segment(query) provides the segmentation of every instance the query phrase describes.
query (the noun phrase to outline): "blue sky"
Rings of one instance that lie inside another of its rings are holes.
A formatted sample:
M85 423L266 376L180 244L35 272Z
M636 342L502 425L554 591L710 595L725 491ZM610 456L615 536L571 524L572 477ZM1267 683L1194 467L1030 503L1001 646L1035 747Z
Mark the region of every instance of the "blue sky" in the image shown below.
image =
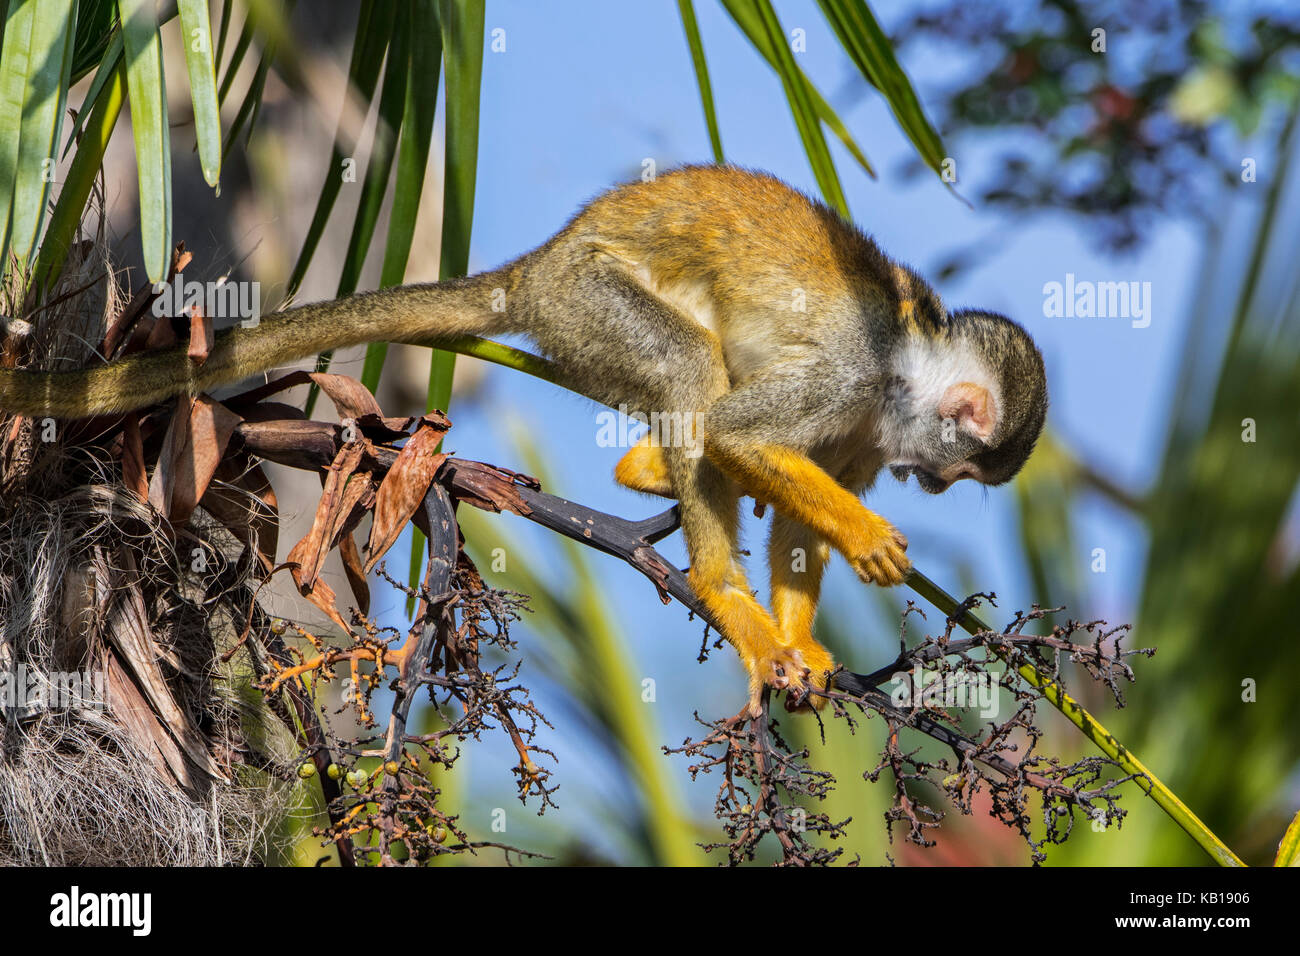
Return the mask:
M1054 215L1019 223L988 209L966 207L929 176L905 179L899 169L913 152L879 95L860 91L845 57L812 1L777 3L784 27L807 30L807 48L799 62L831 100L881 174L872 182L832 143L854 220L890 254L929 275L949 254L974 240L993 244L995 251L976 267L937 288L951 306L979 306L1007 314L1024 324L1045 352L1052 400L1049 423L1076 451L1133 487L1147 481L1162 446L1172 374L1201 253L1191 228L1162 223L1138 252L1118 259L1097 253L1079 223ZM489 2L487 29L505 29L506 52L484 54L479 170L470 269L491 268L543 242L588 199L611 184L637 175L648 157L662 170L681 163L709 161L710 152L693 73L675 3L564 3ZM533 433L549 452L550 492L633 518L658 510L658 503L618 488L609 479L621 450L596 447L597 407L526 376L492 368L484 404L450 409L456 425L447 445L461 455L511 466L521 464L498 420L505 414ZM964 482L937 499L885 477L865 499L908 534L912 559L951 591L961 590L952 568L954 555L976 569L978 586L1001 595L999 620L1033 601L1019 560L1009 489L984 490ZM718 716L738 709L745 686L732 652L716 653L704 667L693 663L701 629L679 606L662 607L644 578L610 560L600 560L601 579L624 616L633 654L642 673L672 687L671 705L657 710L664 742L681 740L693 709ZM777 79L715 2L696 0L728 160L768 170L808 193L816 188ZM1077 513L1078 560L1093 594L1086 616L1130 620L1142 570L1143 543L1136 525L1099 502ZM1149 328L1133 329L1127 320L1045 318L1042 286L1069 273L1081 279L1151 282L1152 314ZM862 670L886 660L896 639L854 575L837 559L826 582L825 606L863 626L852 668ZM599 770L561 730L542 741L559 749L569 808L584 801L583 788L602 786ZM927 106L928 79L957 68L931 51L915 50L901 57ZM981 167L1005 141L952 145L962 182L980 181ZM509 753L493 748L493 755L475 756L475 779L504 779ZM501 518L535 552L550 553L548 538L519 519ZM1107 574L1086 574L1090 552L1098 546L1108 551ZM760 552L765 529L747 517L747 545ZM886 30L901 12L893 3L876 6ZM711 787L682 783L693 799L711 800ZM682 565L685 561L679 540L661 546ZM765 573L756 566L753 582L765 591ZM564 575L554 561L544 573Z

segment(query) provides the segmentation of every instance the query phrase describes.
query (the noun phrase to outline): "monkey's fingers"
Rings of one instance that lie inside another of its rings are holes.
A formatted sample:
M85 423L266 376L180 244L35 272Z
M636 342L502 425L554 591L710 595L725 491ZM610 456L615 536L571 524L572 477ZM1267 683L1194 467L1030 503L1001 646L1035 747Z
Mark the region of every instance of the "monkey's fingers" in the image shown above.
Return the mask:
M818 693L814 693L814 690L826 690L818 681L815 688L810 678L809 683L797 688L792 688L788 693L784 702L785 710L789 713L807 713L821 710L826 706L827 698Z
M851 560L854 569L862 580L882 586L891 586L901 583L911 568L911 563L905 553L908 543L906 538L892 526L887 529L887 533L869 552Z
M790 660L774 659L767 662L765 682L776 690L783 690L789 687L792 681L798 679L799 670Z
M825 689L829 674L835 670L833 658L826 649L808 634L804 639L781 644L773 644L751 655L744 655L744 660L749 676L749 713L756 718L761 712L762 698L765 687L788 691L786 710L818 708L824 706L826 698L810 693L811 688Z
M859 571L860 576L867 582L886 587L896 586L904 580L911 563L904 557L897 560L889 560L873 559L865 563Z
M867 582L883 586L892 586L902 583L911 567L911 562L900 549L891 548L854 564L860 578Z

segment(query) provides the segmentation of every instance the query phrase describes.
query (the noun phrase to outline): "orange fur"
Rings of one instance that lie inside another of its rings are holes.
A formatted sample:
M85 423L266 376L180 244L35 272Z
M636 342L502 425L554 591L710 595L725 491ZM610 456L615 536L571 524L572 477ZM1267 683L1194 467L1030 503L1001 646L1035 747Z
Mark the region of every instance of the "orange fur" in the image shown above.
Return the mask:
M778 512L773 518L767 549L771 589L771 603L781 631L781 643L800 659L809 672L809 678L819 687L826 686L826 675L834 670L834 662L830 654L813 636L813 627L823 574L829 558L829 544L812 531ZM817 708L824 704L825 698L813 697L811 703Z
M615 481L632 490L664 497L674 497L669 471L661 449L650 444L650 436L646 435L624 455L615 468Z
M798 532L773 533L770 552L772 618L753 597L738 561L697 561L691 569L691 585L743 659L750 678L751 703L755 702L764 682L803 689L810 682L824 688L826 674L834 670L833 656L813 637L813 625L820 592L820 583L832 544L845 553L861 576L883 583L897 583L906 572L905 542L889 522L868 510L854 496L807 457L788 448L772 445L758 446L742 456L731 456L706 442L706 453L755 499L771 503L779 513L822 534L810 542L794 540ZM625 454L615 469L616 480L634 490L672 497L672 486L663 452L646 436ZM806 566L797 572L790 551L803 546ZM824 698L812 698L814 706L823 706Z
M749 699L751 707L758 706L764 682L780 686L775 670L778 663L778 630L772 618L747 589L716 581L710 574L698 572L693 566L689 576L692 588L718 625L723 635L739 654L749 677Z
M757 714L764 684L783 687L790 683L786 675L796 673L793 663L779 645L779 634L775 620L753 596L743 568L736 555L724 542L710 541L696 553L688 575L691 587L720 629L722 634L736 649L747 671L749 683L749 707Z
M889 521L869 510L851 493L802 453L777 445L755 445L740 455L706 441L707 453L753 497L770 503L780 512L814 530L845 555L860 577L885 586L900 583L911 566L905 555L906 540Z

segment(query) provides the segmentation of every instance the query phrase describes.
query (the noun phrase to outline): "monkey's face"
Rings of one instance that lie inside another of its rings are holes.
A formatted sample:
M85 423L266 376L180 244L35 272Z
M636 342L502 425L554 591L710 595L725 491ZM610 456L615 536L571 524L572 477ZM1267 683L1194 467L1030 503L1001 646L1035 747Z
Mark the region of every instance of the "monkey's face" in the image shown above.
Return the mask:
M890 471L903 483L913 476L924 491L939 495L958 480L969 478L990 486L1005 483L1021 470L1033 448L1045 420L1048 395L1041 355L1025 331L1004 316L978 311L964 311L951 314L948 341L905 351L899 366L900 375L887 390L886 400L895 410L893 427L881 430L892 439Z
M916 463L901 464L897 463L890 465L890 472L899 481L903 483L914 477L922 490L931 494L939 494L945 492L954 482L967 478L973 479L986 484L995 484L1000 482L988 480L988 474L980 468L970 459L960 459L946 464L938 463L932 460Z

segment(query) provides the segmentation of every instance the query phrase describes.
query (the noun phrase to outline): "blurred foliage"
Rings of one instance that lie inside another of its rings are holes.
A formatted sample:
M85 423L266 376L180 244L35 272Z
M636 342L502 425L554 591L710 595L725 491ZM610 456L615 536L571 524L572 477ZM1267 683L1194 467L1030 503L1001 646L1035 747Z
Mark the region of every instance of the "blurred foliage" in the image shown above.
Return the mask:
M825 138L823 125L831 131L866 173L874 178L876 173L861 148L833 108L796 62L802 27L787 34L770 0L719 0L740 31L778 75L804 149L825 202L847 218L851 218L838 173ZM938 174L943 158L943 148L891 46L865 0L818 0L818 5L832 33L842 45L858 75L884 97L898 123L915 148L921 161ZM679 11L690 50L715 161L722 162L724 155L703 43L691 0L679 0Z
M971 167L956 156L960 188L975 188L979 203L1020 213L1062 209L1087 218L1089 238L1110 249L1122 249L1140 241L1162 212L1209 222L1221 207L1223 188L1241 185L1241 139L1254 133L1273 107L1293 103L1300 86L1300 8L1243 11L1239 5L1205 0L1159 0L1153 3L1118 4L1101 0L993 0L981 3L946 2L903 17L893 35L904 51L941 51L963 65L959 81L930 80L940 127L947 137L964 146L982 133L996 132L1000 151L990 175L966 175ZM1104 52L1097 51L1097 29L1104 30Z
M1073 542L1072 519L1094 494L1129 513L1147 532L1147 561L1141 584L1135 638L1160 650L1142 669L1128 708L1107 722L1202 818L1250 863L1269 862L1296 799L1288 787L1300 757L1292 699L1300 652L1286 622L1300 595L1291 516L1300 479L1300 292L1293 275L1300 193L1289 185L1300 157L1295 129L1300 92L1300 12L1193 2L1129 5L1046 1L1039 3L947 4L905 17L894 36L910 49L950 45L969 53L969 72L942 94L940 127L957 143L971 146L980 134L996 134L991 176L973 176L980 202L1018 216L1061 210L1076 214L1089 239L1117 253L1137 244L1172 216L1200 225L1206 246L1175 376L1165 453L1147 490L1121 488L1049 434L1016 484L1022 542L1036 600L1086 611L1090 600L1080 550ZM1121 833L1076 841L1056 854L1055 862L1164 864L1204 862L1195 848L1145 801ZM970 265L980 250L956 254L945 272ZM1105 29L1106 52L1092 50L1096 28Z
M95 76L68 137L68 147L79 138L92 106L101 118L114 98L113 124L120 109L119 75L125 75L139 177L140 229L144 263L151 282L164 279L172 257L171 167L167 84L162 67L162 26L179 15L200 163L208 184L218 186L221 162L220 122L210 17L206 0L185 0L161 7L150 0L10 0L5 11L0 69L0 89L5 90L0 119L0 215L5 217L0 256L24 266L39 244L46 261L35 266L41 288L55 279L73 239L89 192L83 163L82 177L70 175L58 203L68 208L51 216L51 228L41 238L54 162L68 151L60 143L70 86L94 71ZM102 158L101 138L90 137L88 157L92 174Z
M1217 376L1202 370L1203 354L1190 348L1180 371L1179 393L1189 397L1172 405L1170 438L1144 514L1150 537L1138 622L1140 640L1161 648L1145 675L1150 693L1135 696L1120 732L1152 761L1162 754L1172 784L1230 844L1257 863L1266 863L1291 812L1285 786L1300 760L1300 740L1293 701L1300 654L1290 617L1300 602L1300 567L1288 552L1288 517L1295 502L1300 473L1300 286L1294 279L1295 223L1300 222L1300 195L1284 172L1297 169L1300 147L1294 108L1277 147L1266 198L1252 242L1242 246L1216 231L1210 237L1206 267L1217 286L1239 289L1234 309L1225 314L1211 296L1200 297L1188 322L1189 339L1203 344L1228 325ZM1163 827L1143 829L1153 859L1179 861L1179 848L1158 843Z

